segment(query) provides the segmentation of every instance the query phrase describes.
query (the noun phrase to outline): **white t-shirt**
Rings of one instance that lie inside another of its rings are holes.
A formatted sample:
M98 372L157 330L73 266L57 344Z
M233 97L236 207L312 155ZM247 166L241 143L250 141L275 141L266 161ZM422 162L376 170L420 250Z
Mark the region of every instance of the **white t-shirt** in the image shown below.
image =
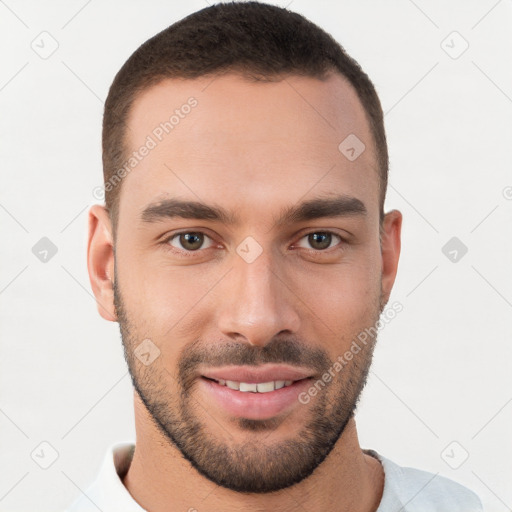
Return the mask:
M447 478L414 468L402 467L372 450L362 450L367 454L377 458L383 466L385 477L383 493L377 512L483 512L481 501L473 491ZM146 512L133 498L123 484L121 479L126 473L130 465L135 445L131 442L113 444L108 449L98 476L82 495L76 499L66 512L130 512Z

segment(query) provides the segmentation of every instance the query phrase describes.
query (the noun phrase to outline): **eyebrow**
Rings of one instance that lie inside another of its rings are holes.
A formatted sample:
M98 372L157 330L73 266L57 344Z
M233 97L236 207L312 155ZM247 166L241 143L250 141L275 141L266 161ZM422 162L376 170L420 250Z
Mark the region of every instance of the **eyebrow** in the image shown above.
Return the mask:
M285 208L275 222L278 226L329 217L363 216L367 214L367 210L364 204L360 199L345 195L311 199ZM141 213L141 218L144 223L153 223L172 218L192 219L217 221L229 225L236 225L239 221L236 216L221 207L194 201L181 200L176 198L169 198L148 205Z

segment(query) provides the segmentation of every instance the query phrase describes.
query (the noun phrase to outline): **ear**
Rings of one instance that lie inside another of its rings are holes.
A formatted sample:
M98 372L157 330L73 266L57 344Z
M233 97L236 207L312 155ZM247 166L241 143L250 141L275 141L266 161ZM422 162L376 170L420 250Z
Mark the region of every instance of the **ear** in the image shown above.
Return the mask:
M381 231L381 246L382 268L382 308L388 302L395 279L397 271L401 247L401 237L402 215L398 210L392 210L385 215Z
M98 205L94 205L89 209L88 223L89 227L87 255L87 261L90 283L97 302L98 313L105 319L109 321L117 321L117 317L115 312L113 286L114 272L114 256L111 223L108 212L104 206Z

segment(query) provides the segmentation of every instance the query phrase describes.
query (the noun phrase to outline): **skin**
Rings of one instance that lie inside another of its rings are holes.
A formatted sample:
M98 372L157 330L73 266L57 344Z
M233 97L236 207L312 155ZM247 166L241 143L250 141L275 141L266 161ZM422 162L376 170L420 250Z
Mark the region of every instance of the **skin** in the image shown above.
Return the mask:
M115 253L110 220L105 208L96 204L89 211L88 271L100 314L107 320L120 322L127 359L132 372L151 397L165 398L163 408L177 414L180 383L179 361L197 346L214 354L234 345L259 354L272 343L289 338L297 341L306 364L310 352L317 350L333 361L347 350L357 334L374 324L389 297L396 275L400 251L401 212L393 210L386 214L379 233L379 187L374 144L362 105L344 77L333 73L326 81L294 76L272 83L252 83L235 74L191 80L166 80L141 93L134 103L129 120L129 148L137 149L151 132L192 95L199 103L122 181ZM346 427L316 469L300 482L275 492L241 493L216 484L195 469L156 423L136 390L134 396L137 439L133 461L122 483L146 510L255 510L292 511L300 503L305 510L376 511L382 495L384 476L380 463L360 450L354 417L347 411ZM296 438L325 403L325 414L334 418L338 398L344 396L357 401L348 391L348 375L364 386L364 370L372 360L370 345L305 406L298 403L266 428L252 430L213 405L192 378L188 390L190 410L213 444L237 447L250 446L249 456L271 458L266 450ZM143 222L139 215L148 204L171 196L223 207L239 220L234 226L212 220L171 218L152 223ZM308 199L333 197L342 194L360 199L366 207L366 214L321 218L279 225L275 222L285 209ZM161 243L178 231L206 233L205 248L187 253L176 236L173 242ZM338 149L338 145L352 132L366 144L366 150L352 163ZM136 346L148 337L162 353L147 367L132 356ZM237 246L249 235L262 247L262 253L250 264L236 253ZM312 245L308 234L330 231L346 239L345 243L334 236L328 249L321 250Z

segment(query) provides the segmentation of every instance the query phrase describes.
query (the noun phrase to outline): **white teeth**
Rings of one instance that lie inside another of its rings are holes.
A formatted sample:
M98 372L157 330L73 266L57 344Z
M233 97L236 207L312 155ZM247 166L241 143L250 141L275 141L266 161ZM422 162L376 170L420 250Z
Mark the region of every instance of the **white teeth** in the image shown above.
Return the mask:
M222 379L218 379L217 381L219 385L224 385L231 389L241 391L241 392L266 393L283 388L284 387L289 386L295 381L289 380L271 381L263 383L249 383L226 380Z
M253 383L248 383L240 382L239 389L239 391L246 392L257 392L257 384Z
M262 383L258 383L257 386L257 392L261 393L265 393L269 392L274 391L275 387L275 385L273 381L269 381L271 382Z

